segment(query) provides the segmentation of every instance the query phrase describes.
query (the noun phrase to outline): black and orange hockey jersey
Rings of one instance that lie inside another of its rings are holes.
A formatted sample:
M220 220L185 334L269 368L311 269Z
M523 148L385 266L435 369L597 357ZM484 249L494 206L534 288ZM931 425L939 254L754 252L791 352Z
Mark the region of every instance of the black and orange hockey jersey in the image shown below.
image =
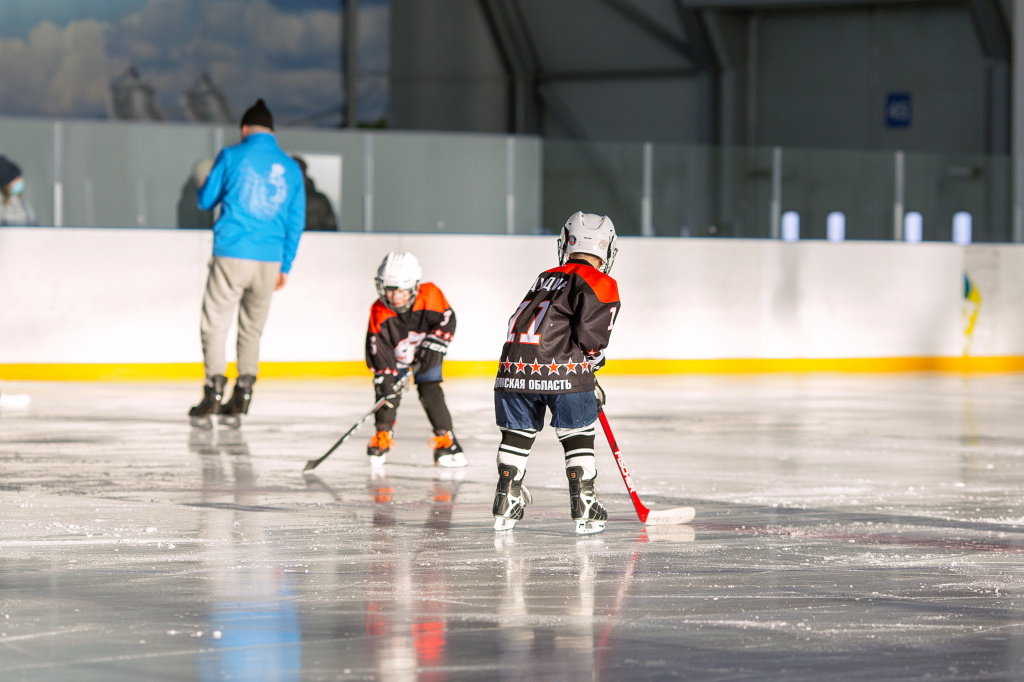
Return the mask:
M403 313L397 313L378 300L371 306L365 353L367 366L376 373L396 373L412 364L421 342L430 334L446 346L452 339L456 326L455 314L439 288L429 281L420 284L412 309Z
M617 285L614 279L581 260L570 260L567 264L541 273L511 318L495 384L495 391L522 392L551 394L593 391L595 383L593 373L604 364L604 353L620 307Z

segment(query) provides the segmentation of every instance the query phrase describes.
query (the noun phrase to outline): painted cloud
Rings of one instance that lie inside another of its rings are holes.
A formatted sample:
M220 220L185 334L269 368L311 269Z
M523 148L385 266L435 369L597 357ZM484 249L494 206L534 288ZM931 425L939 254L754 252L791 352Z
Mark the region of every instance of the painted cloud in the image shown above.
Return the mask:
M132 65L156 93L158 110L166 120L186 120L181 97L205 71L225 95L232 110L238 114L258 97L265 97L281 124L337 124L343 100L340 51L342 30L340 10L323 9L324 3L293 2L285 11L268 0L149 0L144 3L106 3L108 10L67 20L59 25L43 18L21 34L0 36L0 61L6 74L0 80L0 113L7 115L40 115L62 117L107 117L110 82ZM360 119L367 120L386 115L387 101L388 8L386 2L372 1L360 4ZM0 10L0 24L5 11L26 14L39 0L5 2Z

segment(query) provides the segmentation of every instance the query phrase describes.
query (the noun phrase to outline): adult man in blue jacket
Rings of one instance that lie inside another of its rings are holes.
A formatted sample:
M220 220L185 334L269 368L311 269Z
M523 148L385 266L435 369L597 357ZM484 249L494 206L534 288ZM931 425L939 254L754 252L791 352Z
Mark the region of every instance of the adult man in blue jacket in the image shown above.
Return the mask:
M204 398L188 412L193 418L211 414L238 415L247 413L258 370L259 345L273 292L284 286L294 258L305 221L305 191L302 173L297 163L279 147L273 131L273 118L263 100L259 99L241 118L241 142L220 151L205 181L198 189L198 208L211 211L219 202L222 211L213 228L213 251L202 306L201 333L205 370ZM226 383L226 347L228 330L236 308L238 312L237 359L238 377L230 400L222 404Z

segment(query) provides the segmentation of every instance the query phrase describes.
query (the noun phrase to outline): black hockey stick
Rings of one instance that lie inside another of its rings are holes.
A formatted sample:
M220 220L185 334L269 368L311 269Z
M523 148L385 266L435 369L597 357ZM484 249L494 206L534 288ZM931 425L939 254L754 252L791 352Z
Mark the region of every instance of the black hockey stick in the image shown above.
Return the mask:
M641 522L650 525L661 525L684 524L692 521L695 516L695 510L691 507L683 507L666 510L650 510L640 500L628 471L621 457L620 452L603 409L599 409L599 417L616 462L631 497L638 516Z
M318 466L350 437L356 430L382 407L392 399L400 395L408 385L413 376L419 369L419 365L412 365L399 381L395 383L394 392L386 396L381 397L368 412L363 415L325 454L316 459L307 460L302 472L310 471Z

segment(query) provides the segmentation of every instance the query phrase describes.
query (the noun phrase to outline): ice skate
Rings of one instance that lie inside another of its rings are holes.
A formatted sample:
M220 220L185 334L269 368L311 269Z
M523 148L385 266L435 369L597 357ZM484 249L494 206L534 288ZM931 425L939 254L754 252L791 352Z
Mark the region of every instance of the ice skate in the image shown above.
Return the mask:
M212 377L209 377L204 385L204 395L202 401L190 409L189 416L193 418L219 413L224 392L227 382L227 378L222 375L216 375Z
M594 479L583 480L584 471L581 466L566 467L566 472L569 482L570 504L571 517L575 522L576 534L583 535L598 533L604 531L607 513L604 507L597 499Z
M253 386L256 380L256 376L252 375L240 375L237 379L230 399L221 405L220 414L237 415L247 414L251 401Z
M371 466L379 466L384 464L386 460L387 454L394 446L393 432L388 430L380 430L376 434L370 441L367 448L367 454L369 457Z
M441 467L454 468L465 467L468 463L462 449L452 431L435 432L435 437L429 440L429 445L433 450L434 464Z
M241 423L241 415L247 414L251 400L253 386L257 377L253 375L240 375L237 380L230 399L221 405L219 412L221 425L237 428Z
M514 480L520 471L515 467L505 464L498 464L499 479L493 504L492 511L495 518L494 527L495 531L508 531L513 529L517 521L523 517L525 506L532 503L532 496L521 480Z

